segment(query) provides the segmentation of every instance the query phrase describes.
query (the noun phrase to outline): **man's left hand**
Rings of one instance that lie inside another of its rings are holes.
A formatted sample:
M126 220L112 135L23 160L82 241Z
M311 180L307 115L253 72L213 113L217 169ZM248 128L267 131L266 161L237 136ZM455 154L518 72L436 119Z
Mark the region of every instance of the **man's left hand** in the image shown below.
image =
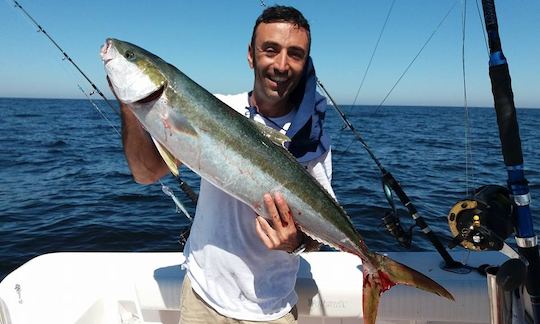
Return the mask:
M304 236L302 232L298 230L295 224L290 210L286 201L280 193L276 192L273 197L269 194L264 194L264 202L271 218L271 224L264 218L260 216L257 216L256 221L256 230L259 237L265 245L270 249L291 252L295 250L302 243Z

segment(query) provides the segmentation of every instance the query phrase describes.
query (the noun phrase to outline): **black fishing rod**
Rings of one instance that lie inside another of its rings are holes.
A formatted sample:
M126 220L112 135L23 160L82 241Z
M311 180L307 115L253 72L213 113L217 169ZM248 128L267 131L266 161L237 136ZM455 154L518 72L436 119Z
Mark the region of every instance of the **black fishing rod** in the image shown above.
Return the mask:
M118 115L121 115L118 111L105 96L99 89L83 71L60 46L47 32L21 5L18 1L12 0L16 8L20 9L25 16L38 28L38 32L40 32L47 37L52 44L62 53L63 57L73 65L77 70L88 82L94 90L90 95L92 95L94 92L99 94L104 100L109 107ZM197 195L189 185L183 180L179 176L173 174L183 192L189 197L191 201L195 204L197 203ZM79 87L84 94L88 97L86 93ZM104 116L98 108L98 112L103 116ZM93 105L94 103L90 100Z
M461 268L462 264L454 260L448 252L435 233L429 226L424 219L418 212L416 208L399 183L389 171L385 169L359 133L349 121L344 113L339 107L321 82L317 80L318 85L323 91L342 120L346 127L350 129L356 138L361 144L380 170L383 189L386 197L393 211L386 214L383 220L388 231L398 240L399 244L405 247L410 247L411 241L411 234L409 230L408 234L402 227L399 221L399 215L397 214L393 200L393 196L392 192L395 192L399 200L406 209L417 225L426 236L444 260L444 269L451 269Z
M538 244L538 239L534 230L532 215L529 206L531 198L527 181L524 174L524 164L518 125L508 64L503 52L499 35L494 0L482 0L485 24L489 42L490 55L489 62L489 73L491 81L500 139L502 151L508 175L507 184L517 209L515 222L516 240L519 254L527 260L527 272L525 285L530 296L535 324L540 324L540 268Z

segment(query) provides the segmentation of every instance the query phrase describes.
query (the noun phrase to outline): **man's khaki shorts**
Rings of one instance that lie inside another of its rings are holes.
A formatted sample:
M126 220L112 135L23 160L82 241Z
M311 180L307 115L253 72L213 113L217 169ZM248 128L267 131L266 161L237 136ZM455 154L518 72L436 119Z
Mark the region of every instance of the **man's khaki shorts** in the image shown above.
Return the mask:
M181 298L181 305L180 324L262 324L266 323L273 324L297 324L297 309L295 305L292 310L281 318L271 321L266 322L238 320L225 317L218 313L195 293L192 288L189 278L185 276L182 287Z

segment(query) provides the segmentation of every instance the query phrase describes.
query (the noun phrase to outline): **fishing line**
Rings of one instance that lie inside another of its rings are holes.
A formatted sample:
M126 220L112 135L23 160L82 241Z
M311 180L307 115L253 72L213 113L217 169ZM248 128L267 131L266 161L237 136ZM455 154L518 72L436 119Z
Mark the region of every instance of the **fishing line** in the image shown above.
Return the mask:
M465 135L465 186L466 196L469 196L471 188L471 182L472 184L472 188L476 188L476 181L475 179L473 157L472 142L470 114L468 103L466 76L466 57L465 53L466 35L467 0L463 0L462 19L462 49L461 53L463 86L464 100Z
M420 214L397 180L393 176L390 172L385 169L366 143L350 122L321 82L317 79L317 84L326 95L330 102L341 118L344 123L352 132L378 167L381 173L381 180L385 196L392 210L385 215L382 219L386 228L396 239L403 247L409 248L412 240L412 228L418 226L438 252L444 261L443 269L450 271L463 268L462 264L455 261L448 252L435 233L429 226ZM412 226L406 232L402 227L399 220L399 215L396 211L393 193L396 193L398 199L407 210L409 214L416 224Z
M361 82L354 99L352 105L353 106L355 105L360 92L363 86L369 70L372 64L374 57L379 45L381 39L390 17L390 15L394 6L395 2L395 0L393 0L386 16L385 22L384 23L379 34L376 44L373 50L369 61L365 71Z
M73 79L73 81L77 86L78 88L88 100L101 117L106 120L110 127L113 128L116 133L121 137L120 133L116 126L112 122L106 113L101 109L99 107L91 97L93 95L97 92L93 91L86 91L81 85L81 74L77 73L72 69L68 69L64 64L60 64L66 75L70 75ZM65 57L62 57L62 62L65 62Z
M448 253L425 222L421 216L417 215L416 211L411 214L417 224L412 226L409 230L408 236L401 227L398 219L394 218L398 216L393 201L391 188L397 192L400 199L408 209L410 213L414 207L397 182L390 173L385 170L380 162L371 150L360 134L356 130L336 103L330 94L319 79L317 79L316 85L323 91L342 120L346 128L349 128L356 138L361 144L380 170L382 175L383 186L386 197L394 212L393 217L389 219L388 215L383 218L385 227L397 238L401 245L410 246L412 234L412 230L414 226L418 225L429 238L434 246L444 259L447 268L456 267L456 263Z
M343 135L346 132L342 132L348 127L345 125L343 125L337 133L337 134L334 138L334 136L331 137L332 141L336 143L335 148L339 147L341 144L342 139ZM355 141L354 135L351 142L351 143ZM347 149L346 149L342 151L345 153L347 152ZM350 144L346 146L348 147L347 148L351 145Z
M81 85L81 79L80 74L76 73L73 69L68 69L64 64L60 64L66 75L70 75L73 79L73 82L76 84L78 88L87 99L94 108L102 118L106 120L110 127L121 137L121 133L117 128L112 122L106 113L101 109L99 107L91 97L96 91L86 91ZM62 57L62 62L65 62L65 57Z
M398 241L402 246L409 247L411 242L412 230L413 226L418 226L432 244L443 259L444 263L443 269L448 270L463 268L462 264L455 261L442 244L436 235L425 221L404 191L398 181L394 178L392 174L385 169L358 132L356 130L336 103L330 94L319 79L317 79L317 84L327 97L345 125L354 135L361 144L380 170L381 174L381 179L385 196L393 210L395 211L392 192L396 193L397 197L404 207L406 207L409 214L416 223L409 229L409 236L402 228L399 221L399 216L396 212L386 215L383 219L385 226ZM424 48L447 17L455 6L457 2L455 2L437 28L432 34L422 49Z
M16 8L20 9L27 18L30 19L33 24L38 28L38 32L40 32L50 40L53 44L62 54L64 58L71 63L88 82L91 85L95 92L99 94L105 101L108 105L115 113L119 114L119 113L100 90L97 87L89 78L79 67L71 58L59 45L47 32L16 0L12 0Z
M114 130L121 138L122 136L118 130L91 99L89 97L95 93L100 95L111 109L118 115L120 115L119 111L115 108L100 90L62 48L32 16L22 7L18 1L12 0L15 7L21 10L24 15L38 28L38 32L40 32L48 38L53 44L63 55L63 60L66 60L72 64L76 69L86 80L91 86L93 90L90 94L86 93L82 87L77 82L78 88L79 88L102 117L106 119ZM169 187L165 186L163 182L159 180L163 192L167 195L172 198L178 210L182 211L191 222L192 218L186 209L174 195L173 191ZM189 188L190 193L186 191L187 195L196 203L196 196L186 183L177 176L174 176L181 185L181 188Z
M350 129L356 138L364 148L369 155L376 164L381 171L385 169L364 140L360 134L349 121L346 116L343 112L339 107L330 94L319 79L317 79L317 84L327 97L336 111L346 127L346 128Z
M167 186L159 178L159 184L160 182L162 192L171 198L175 204L177 213L182 212L190 222L194 221L192 217L183 205L175 195L173 190ZM116 133L121 140L122 136L121 133L118 129L103 111L95 102L91 97L95 93L93 92L87 93L83 88L77 81L76 83L79 89L93 106L103 119L105 119L109 125ZM62 64L62 66L67 75L69 72L75 78L78 76L72 72L74 71L66 69ZM184 186L187 186L183 180L178 177L174 177L178 179L181 188L184 189ZM185 191L192 200L194 195L192 191L189 193L187 188Z
M354 107L356 103L361 90L362 89L376 53L384 32L388 23L391 13L395 4L395 0L393 0L388 11L384 22L373 50L369 61L367 66L365 70L359 87L355 95L352 105L350 105ZM353 145L354 138L347 146L344 152L348 152L349 148ZM346 129L348 126L344 125L343 129Z
M466 27L465 18L467 9L466 4L467 0L463 0L464 2L463 10L462 39L462 59L463 81L464 97L465 119L466 128L465 135L465 142L466 148L465 152L466 164L465 184L466 188L466 195L469 196L470 189L469 178L472 178L472 187L476 188L476 178L474 174L472 151L470 116L467 101L466 75L465 72L465 43ZM475 1L478 16L486 49L487 56L489 57L489 46L488 44L486 27L483 23L483 19L479 4L479 0Z
M435 29L427 39L423 45L415 56L405 69L386 95L371 115L372 116L378 113L378 112L391 94L402 79L408 71L412 66L413 64L423 51L434 36L438 31L444 22L453 10L458 2L456 1L451 7L446 14L442 19Z
M121 139L122 136L120 132L117 128L112 122L104 113L98 106L91 98L92 93L89 95L85 92L83 88L78 84L77 85L80 90L94 107L98 112L101 116L103 118L104 118L117 134Z
M467 97L466 76L465 54L466 28L467 1L463 0L462 13L462 46L461 51L462 75L463 83L464 105L465 132L465 182L466 196L469 196L469 191L470 189L469 184L470 172L469 168L472 160L472 155L470 141L470 124L469 113Z
M489 57L489 47L487 38L486 34L487 34L486 28L483 22L483 17L480 9L478 1L480 0L476 0L476 4L478 16L482 31L483 31L482 34L483 35L486 48L486 52L488 57Z

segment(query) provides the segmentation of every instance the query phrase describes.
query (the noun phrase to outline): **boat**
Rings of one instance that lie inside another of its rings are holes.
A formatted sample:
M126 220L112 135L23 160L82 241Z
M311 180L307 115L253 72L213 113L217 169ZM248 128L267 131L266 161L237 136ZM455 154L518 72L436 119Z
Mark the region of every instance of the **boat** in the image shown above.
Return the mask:
M181 267L183 259L182 253L69 253L65 252L41 255L29 261L17 269L0 282L0 324L49 323L82 324L89 323L177 323L179 316L180 289L185 271ZM500 265L509 260L509 255L496 251L477 253L467 260L465 270L448 269L445 264L441 264L440 252L389 252L385 254L426 274L447 288L455 296L456 302L435 298L427 293L405 287L396 287L383 295L379 309L378 323L493 323L501 316L512 319L516 322L528 322L534 315L534 307L523 288L517 290L523 293L521 297L502 292L489 296L494 287L489 278L495 272L483 271L482 265ZM302 254L296 287L299 297L299 323L358 323L362 316L362 294L358 287L362 286L361 260L342 252L321 251ZM453 260L467 259L468 252L448 253ZM513 309L500 309L500 300L514 305ZM536 246L519 246L532 252L534 261L534 251L538 252Z
M180 313L179 307L181 286L185 272L181 267L184 256L180 253L165 253L101 252L71 253L66 252L41 255L31 260L9 275L0 284L0 324L42 323L69 324L105 324L148 323L177 324ZM445 271L440 266L440 258L436 252L389 252L389 257L401 261L428 275L448 289L455 296L456 302L434 297L429 293L403 286L395 287L382 296L377 321L382 324L425 323L490 323L490 311L486 276L478 271L459 273ZM309 252L302 254L296 287L299 296L298 309L300 324L333 323L347 324L358 323L362 315L362 296L361 291L362 279L361 262L357 257L343 252ZM475 255L470 264L477 267L483 264L500 264L508 258L503 254L498 252L483 252ZM465 251L452 255L459 259L467 256Z

